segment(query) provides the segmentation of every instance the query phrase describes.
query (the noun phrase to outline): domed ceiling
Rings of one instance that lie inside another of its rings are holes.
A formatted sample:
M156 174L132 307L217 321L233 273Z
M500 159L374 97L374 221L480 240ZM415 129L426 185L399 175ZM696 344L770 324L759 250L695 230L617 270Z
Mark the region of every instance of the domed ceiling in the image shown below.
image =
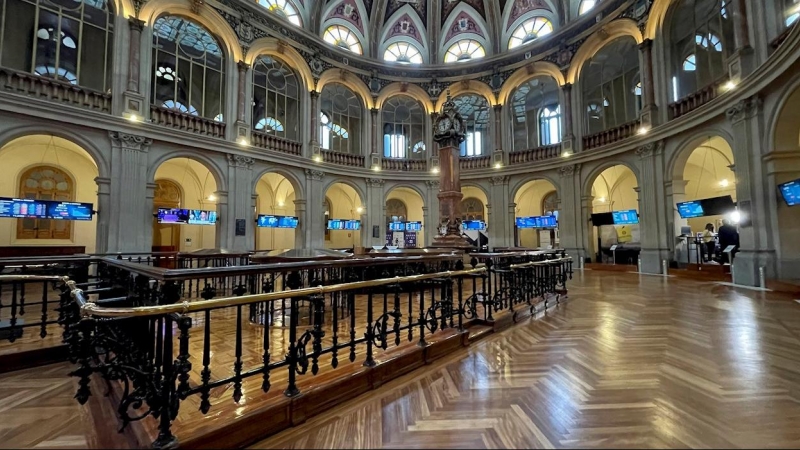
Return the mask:
M374 59L401 63L422 64L438 64L464 61L505 52L546 36L593 7L600 0L258 0L264 6L298 25L295 15L300 18L299 25L317 35L330 44Z

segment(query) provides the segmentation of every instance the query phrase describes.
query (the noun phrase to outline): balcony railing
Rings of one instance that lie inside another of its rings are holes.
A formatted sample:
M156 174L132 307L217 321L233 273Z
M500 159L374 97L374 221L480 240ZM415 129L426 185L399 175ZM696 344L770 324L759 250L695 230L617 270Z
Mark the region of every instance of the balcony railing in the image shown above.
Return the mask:
M381 164L382 170L399 171L423 172L427 171L427 160L398 159L384 158Z
M325 150L321 152L324 162L353 167L364 167L365 163L365 157L362 155L356 155Z
M111 113L111 95L64 82L48 78L17 71L6 68L0 68L0 87L5 91L51 101L106 113Z
M618 127L607 130L588 136L583 137L583 149L587 150L603 146L623 140L636 134L640 126L639 119L619 126Z
M561 153L561 144L559 144L523 150L511 152L509 155L509 164L515 164L533 162L545 160L559 157Z
M460 158L460 170L469 170L478 169L489 168L491 164L491 158L490 154L485 156L473 157L464 157Z
M302 152L302 147L301 143L287 139L255 131L252 131L252 144L256 147L278 152L299 156Z
M727 77L718 81L680 99L676 102L669 105L669 110L670 120L680 117L714 100L717 96L721 85L727 81Z
M221 138L225 138L225 125L224 123L201 117L183 113L174 110L151 105L150 109L151 113L151 121L156 124L172 128L212 137Z

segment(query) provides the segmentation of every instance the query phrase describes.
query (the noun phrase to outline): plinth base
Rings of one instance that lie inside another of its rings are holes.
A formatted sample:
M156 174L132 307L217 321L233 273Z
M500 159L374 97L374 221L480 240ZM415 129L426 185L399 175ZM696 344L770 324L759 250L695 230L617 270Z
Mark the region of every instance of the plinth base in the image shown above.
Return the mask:
M464 238L460 236L456 235L448 235L446 236L436 236L430 246L432 248L443 248L462 249L462 250L475 248Z

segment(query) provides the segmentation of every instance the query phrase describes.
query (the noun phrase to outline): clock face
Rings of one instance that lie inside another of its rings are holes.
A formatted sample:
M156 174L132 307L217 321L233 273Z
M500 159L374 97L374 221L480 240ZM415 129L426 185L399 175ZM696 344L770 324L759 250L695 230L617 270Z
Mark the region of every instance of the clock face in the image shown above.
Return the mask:
M456 132L460 132L461 130L461 121L457 120L455 120L453 124Z
M449 117L444 117L438 122L438 126L437 126L439 133L443 133L447 131L451 128L451 121Z

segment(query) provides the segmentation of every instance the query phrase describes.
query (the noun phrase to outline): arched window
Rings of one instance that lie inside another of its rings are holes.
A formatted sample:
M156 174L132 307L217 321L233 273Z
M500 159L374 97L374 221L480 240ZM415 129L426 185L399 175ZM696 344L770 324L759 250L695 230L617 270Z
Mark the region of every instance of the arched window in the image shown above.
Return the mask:
M582 0L579 6L578 15L582 15L593 9L597 2L597 0Z
M484 96L473 94L465 94L454 98L455 108L465 120L467 133L465 141L460 144L460 156L465 157L472 157L481 156L489 153L490 138L489 133L489 104Z
M636 89L640 82L639 53L635 40L630 37L620 37L607 44L584 64L581 73L582 97L586 116L585 131L589 135L613 128L635 120L639 114L641 98Z
M423 60L421 52L412 44L405 42L397 42L389 45L384 52L384 60L389 61L410 64L421 64Z
M729 11L730 7L730 0L679 0L670 10L668 34L670 41L668 52L671 76L671 100L675 101L717 82L728 74L727 60L733 49L733 18Z
M110 92L112 84L112 68L114 13L110 5L103 0L0 0L0 66L82 86L96 91Z
M362 103L358 96L349 89L341 84L332 83L325 85L320 96L321 113L320 120L320 146L325 149L344 153L361 154L362 115L363 111Z
M560 131L561 127L559 99L559 88L557 82L551 77L540 76L527 81L516 89L511 99L511 122L513 141L513 150L518 151L535 148L541 145L552 145L560 142L561 135ZM547 115L546 129L543 112L548 111Z
M271 12L287 20L291 23L297 26L302 26L301 18L293 4L287 0L258 0L258 3L262 6L266 8Z
M445 63L469 61L470 60L484 57L486 53L482 45L477 41L470 39L465 39L456 42L447 50L444 59Z
M425 113L423 108L418 101L408 96L398 95L386 101L382 109L383 135L384 156L388 158L404 158L425 159L424 133Z
M75 197L75 187L72 177L63 170L52 166L43 165L33 167L24 172L20 178L19 193L20 198L43 200L74 201ZM38 219L17 219L17 239L70 239L72 228L71 221Z
M462 199L461 206L462 220L484 220L484 206L482 201L473 197Z
M539 37L545 36L553 32L553 28L552 23L547 19L543 17L532 17L518 26L512 34L508 44L508 48L512 49L521 45L531 42Z
M297 75L282 61L274 57L265 55L258 58L253 66L253 121L255 130L297 141L300 139L299 132L300 86Z
M347 27L340 25L332 25L326 29L323 35L323 40L331 44L360 55L363 53L362 46L356 34Z
M794 24L800 17L800 0L783 0L784 4L783 17L783 22L787 28L788 27Z
M153 77L152 100L154 104L181 112L221 121L224 113L224 101L225 59L217 40L201 26L184 18L175 16L165 16L156 20L153 26Z
M407 207L403 201L395 198L386 200L386 220L387 224L393 221L404 221L408 218Z

